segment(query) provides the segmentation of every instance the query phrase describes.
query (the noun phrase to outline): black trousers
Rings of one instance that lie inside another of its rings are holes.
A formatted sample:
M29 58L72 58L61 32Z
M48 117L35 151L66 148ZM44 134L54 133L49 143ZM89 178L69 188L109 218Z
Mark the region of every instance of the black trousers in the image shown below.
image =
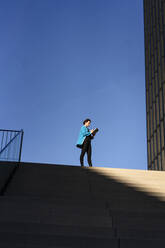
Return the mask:
M80 162L81 166L84 166L84 156L86 152L87 154L87 158L89 166L92 167L91 155L92 155L91 139L91 137L89 136L87 136L84 141L83 143L81 152L80 157Z

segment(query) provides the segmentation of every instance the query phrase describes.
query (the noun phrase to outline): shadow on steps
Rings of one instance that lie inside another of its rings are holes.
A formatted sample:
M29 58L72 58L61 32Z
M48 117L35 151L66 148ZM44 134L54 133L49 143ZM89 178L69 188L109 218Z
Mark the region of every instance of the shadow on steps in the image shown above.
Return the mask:
M0 238L0 243L7 244L11 242L19 247L37 247L41 245L44 247L113 247L117 248L134 247L155 247L156 241L159 247L164 247L165 243L164 233L165 227L165 204L157 198L146 193L136 189L129 184L121 182L108 173L108 176L102 174L92 168L84 168L72 166L21 163L10 183L7 188L5 194L0 199L0 236L8 235L11 239Z

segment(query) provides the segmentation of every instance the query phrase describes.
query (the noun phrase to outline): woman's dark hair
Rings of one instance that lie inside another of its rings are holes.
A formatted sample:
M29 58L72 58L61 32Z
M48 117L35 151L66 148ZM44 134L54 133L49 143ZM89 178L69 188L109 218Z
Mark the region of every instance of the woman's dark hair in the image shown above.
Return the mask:
M85 119L83 122L84 126L86 122L90 121L91 123L91 120L89 119Z

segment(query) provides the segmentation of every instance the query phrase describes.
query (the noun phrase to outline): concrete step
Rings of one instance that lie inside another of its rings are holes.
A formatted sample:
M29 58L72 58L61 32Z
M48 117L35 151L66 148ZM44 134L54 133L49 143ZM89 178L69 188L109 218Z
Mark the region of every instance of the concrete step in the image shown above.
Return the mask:
M67 215L61 214L59 213L55 215L49 214L48 215L39 213L38 215L34 213L30 213L26 212L22 213L15 211L11 211L11 213L7 212L3 212L0 216L0 222L8 222L13 221L11 222L25 223L23 222L30 223L36 223L53 224L65 226L70 226L70 225L74 226L99 227L107 227L111 228L112 226L112 218L103 216L81 216L78 214L71 215Z
M125 228L123 227L139 229L141 228L150 230L151 229L164 229L165 231L165 217L157 216L148 217L146 216L136 216L132 217L128 216L119 217L115 216L117 217L113 217L113 227L120 228Z
M24 205L30 205L38 207L38 205L41 206L43 205L44 206L48 204L48 206L56 206L71 207L80 208L101 209L105 209L105 206L107 209L107 204L105 200L100 201L100 199L88 197L88 196L85 198L72 198L74 197L66 198L57 198L46 196L42 197L38 196L28 196L24 195L26 196L6 196L0 197L0 206L2 206L4 205L5 207L9 205L14 204L18 206L23 204Z
M127 228L126 226L122 228L120 227L119 226L116 230L116 237L120 238L121 239L148 239L153 240L158 239L165 239L164 228L162 229L156 227L148 228L145 229L143 226L138 229L136 226L133 228Z
M120 217L122 218L127 216L128 218L132 217L149 218L151 219L152 217L155 218L165 218L165 212L157 211L152 211L151 209L149 210L143 209L143 211L139 212L138 212L134 209L131 210L133 211L127 211L129 210L124 211L124 210L119 211L116 209L112 211L110 211L110 214L115 217L120 218Z
M134 170L122 169L102 168L96 168L92 167L94 168L90 168L90 173L95 180L99 180L99 176L100 178L100 183L105 178L110 180L114 180L117 182L122 183L135 189L152 194L156 196L159 192L161 198L165 199L165 172L161 171L150 171ZM96 179L95 174L97 174L97 178Z
M165 246L165 239L154 239L156 240L150 239L121 239L120 242L119 247L122 248L156 248L156 247L160 248L164 248Z
M80 205L75 206L73 205L69 205L65 207L60 207L60 205L52 205L45 202L41 202L25 201L16 201L16 199L5 198L1 198L0 211L0 221L13 221L17 222L48 223L53 223L57 225L89 226L106 227L112 227L112 219L109 214L105 207L101 208L97 207L93 209L90 205L84 205L84 207Z
M35 206L42 205L55 206L72 207L79 208L79 207L95 209L104 209L106 205L106 201L99 201L99 199L95 199L86 197L85 199L78 198L68 198L70 199L62 198L43 197L37 196L3 196L1 197L0 198L0 206L2 206L2 204L6 205L15 204L24 204L22 205L30 204Z
M131 203L127 202L119 202L117 203L109 203L110 213L111 213L117 210L118 211L124 211L122 210L126 211L133 212L137 211L137 213L146 212L147 212L147 208L148 210L148 211L152 213L153 212L159 212L163 213L165 212L165 208L164 205L158 204L160 203L156 203L152 205L148 204L150 203L145 203L140 205L135 202L134 203L130 202Z
M10 201L10 205L8 205L9 201L7 202L1 202L0 209L0 217L4 212L11 213L16 213L16 212L20 214L27 213L27 212L35 215L42 214L49 215L54 215L60 213L64 213L65 215L69 215L78 214L82 216L91 216L89 215L96 216L109 216L109 212L104 205L104 208L98 207L97 206L91 207L87 205L76 205L78 206L71 205L53 204L49 204L45 202L41 205L39 201L39 203L27 202L28 203L22 202L18 205L18 201L14 202Z
M142 192L156 196L162 199L165 199L165 173L161 172L142 171L134 170L111 169L109 168L88 168L84 169L79 167L71 166L45 165L40 165L24 163L21 163L21 165L17 171L6 193L7 195L15 194L19 195L23 194L30 195L38 195L36 194L44 195L48 194L50 195L57 194L58 197L61 194L72 194L80 192L84 198L84 191L86 195L90 192L94 197L108 197L108 194L116 195L116 197L122 195L127 195L129 196L135 192Z
M0 222L0 233L5 233L10 232L8 233L31 234L45 234L63 236L70 236L74 237L75 236L88 237L92 237L99 238L97 237L111 238L115 238L115 234L116 234L115 230L111 228L92 227L74 226L66 226L50 224L34 223L27 223L7 222Z
M2 247L6 246L7 247L14 247L12 248L19 247L20 244L22 248L33 247L38 247L38 246L47 248L53 247L51 248L58 247L62 248L60 247L67 248L65 247L75 248L79 247L84 248L89 248L93 247L100 248L100 247L105 248L110 248L108 247L114 248L118 248L118 241L117 239L109 238L102 238L84 237L78 236L74 237L70 236L47 235L41 234L42 235L32 234L24 234L12 233L6 232L8 233L2 232L4 233L0 233L0 246Z
M132 229L130 228L137 229L144 229L150 231L158 229L165 230L165 213L163 212L156 212L158 211L152 212L131 212L125 211L119 212L115 211L117 212L110 212L111 217L112 215L113 223L113 227L117 229L117 230L121 229Z

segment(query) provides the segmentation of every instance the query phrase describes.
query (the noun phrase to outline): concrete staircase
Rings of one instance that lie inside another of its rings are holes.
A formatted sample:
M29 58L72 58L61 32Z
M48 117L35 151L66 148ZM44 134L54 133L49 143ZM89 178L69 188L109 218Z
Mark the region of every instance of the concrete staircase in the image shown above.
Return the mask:
M117 169L105 168L84 168L72 166L42 164L22 163L18 166L12 164L17 167L10 179L6 185L0 198L0 247L5 248L67 248L75 247L86 248L90 247L113 248L165 248L165 172Z

